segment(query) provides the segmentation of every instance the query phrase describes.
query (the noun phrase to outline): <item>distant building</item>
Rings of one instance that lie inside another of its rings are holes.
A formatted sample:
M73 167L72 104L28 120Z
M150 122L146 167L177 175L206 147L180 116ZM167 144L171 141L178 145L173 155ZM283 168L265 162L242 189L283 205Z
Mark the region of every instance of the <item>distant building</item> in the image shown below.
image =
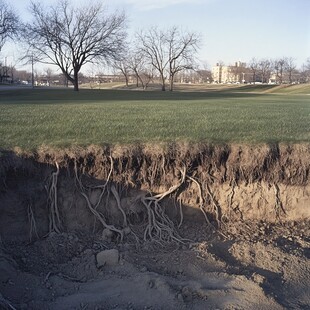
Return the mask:
M216 66L212 67L212 78L215 83L248 83L250 80L250 72L249 68L246 67L246 63L245 63L238 61L232 66L225 66L219 63L216 64Z

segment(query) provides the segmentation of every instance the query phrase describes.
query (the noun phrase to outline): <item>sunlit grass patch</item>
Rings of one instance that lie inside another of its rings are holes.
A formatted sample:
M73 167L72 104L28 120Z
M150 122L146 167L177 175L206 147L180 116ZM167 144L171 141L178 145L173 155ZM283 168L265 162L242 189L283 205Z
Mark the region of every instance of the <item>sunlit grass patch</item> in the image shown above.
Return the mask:
M16 146L28 149L34 149L42 145L59 146L82 145L112 143L158 142L179 141L185 141L219 143L253 143L286 142L297 143L310 141L310 100L308 95L283 95L225 92L152 92L109 90L82 90L78 93L70 90L34 90L3 91L0 94L0 148L12 148Z

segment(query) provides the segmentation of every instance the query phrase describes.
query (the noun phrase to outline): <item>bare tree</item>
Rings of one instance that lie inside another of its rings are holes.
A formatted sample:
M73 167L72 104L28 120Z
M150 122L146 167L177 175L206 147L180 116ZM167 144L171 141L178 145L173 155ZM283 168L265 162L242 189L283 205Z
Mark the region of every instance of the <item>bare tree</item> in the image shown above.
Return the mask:
M211 71L208 64L206 62L202 63L202 66L201 66L195 70L198 77L198 81L201 83L211 83L212 81L213 80Z
M277 83L281 84L283 83L283 79L286 65L286 58L284 57L281 58L274 61L274 68L276 72L277 82Z
M34 20L25 26L25 38L35 56L36 60L45 63L57 65L65 76L74 86L74 90L78 91L79 87L79 79L78 75L81 69L85 64L103 61L109 63L116 59L120 59L124 46L126 34L124 30L126 18L124 14L117 13L106 15L102 5L98 2L85 6L75 7L67 0L60 0L57 4L45 10L39 2L32 2L31 9Z
M128 59L128 55L127 57L123 57L122 59L118 60L115 61L113 65L114 68L122 73L125 79L126 87L130 86L129 85L129 79L131 74L131 70Z
M145 60L143 56L138 53L138 51L134 51L129 58L129 65L135 76L136 80L136 87L139 87L140 73L142 71L145 64Z
M173 89L175 74L185 69L193 68L194 64L194 58L198 48L199 42L199 36L194 33L186 32L181 32L179 28L173 27L169 29L161 30L153 27L145 32L141 32L137 35L140 45L141 52L146 56L152 66L158 71L163 91L166 91L166 83L167 75L169 78L171 92Z
M47 81L47 84L50 85L51 83L51 78L53 74L53 70L50 68L46 68L44 71Z
M162 87L162 91L166 91L166 69L168 65L168 61L167 52L165 44L166 43L165 32L161 31L154 27L149 29L145 32L141 32L137 34L137 38L140 42L140 47L141 51L149 61L152 66L158 71L160 78Z
M0 52L7 39L12 39L18 34L19 26L19 19L17 15L15 13L12 8L11 8L2 0L0 0Z
M234 62L236 63L232 66L229 66L229 78L230 82L238 83L242 83L245 81L246 65L246 64L239 61L238 62Z
M256 83L257 79L257 75L259 67L259 63L256 58L252 58L250 61L249 66L251 70L252 74L252 80L254 84Z
M0 82L13 83L14 79L14 75L16 71L15 67L13 64L9 65L0 63Z
M136 87L139 87L139 83L143 87L141 88L146 89L153 77L153 67L149 64L147 62L143 54L136 50L132 50L127 52L123 59L114 63L114 68L119 71L124 75L127 87L129 84L129 79L131 75L134 75L136 80Z
M173 89L174 83L174 78L177 73L185 69L194 69L195 58L200 40L197 34L193 32L189 33L184 33L180 31L177 27L172 27L166 34L166 40L168 47L169 78L170 86L170 91L174 90Z
M208 69L202 69L198 68L200 69L195 70L197 74L199 82L202 83L211 83L212 81L212 74L210 70Z
M301 75L300 79L302 83L305 83L310 82L310 56L302 66L300 74Z
M293 74L294 70L295 72L296 66L294 58L290 57L287 57L285 60L285 69L288 75L289 83L292 84L293 80L292 78Z
M151 81L153 81L154 75L154 69L152 66L145 64L141 67L139 72L138 73L138 78L141 83L141 85L144 90L147 89L148 86Z
M267 81L270 77L271 69L271 64L272 64L270 60L266 59L260 59L258 63L258 71L261 76L261 82L263 83L267 83Z

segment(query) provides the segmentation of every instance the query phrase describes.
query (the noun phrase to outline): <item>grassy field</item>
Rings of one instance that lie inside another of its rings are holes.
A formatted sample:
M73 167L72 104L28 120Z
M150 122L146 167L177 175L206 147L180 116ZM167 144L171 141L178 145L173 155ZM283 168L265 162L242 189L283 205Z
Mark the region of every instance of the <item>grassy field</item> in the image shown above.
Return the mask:
M74 145L84 146L89 144L151 142L184 141L222 143L246 143L254 144L258 143L281 142L295 143L310 142L310 97L306 91L296 94L285 93L281 94L266 93L258 88L256 92L251 89L219 88L202 91L169 92L149 91L101 90L82 90L77 93L67 89L30 89L0 90L0 149L11 149L16 146L30 150L45 145L60 147L68 147Z

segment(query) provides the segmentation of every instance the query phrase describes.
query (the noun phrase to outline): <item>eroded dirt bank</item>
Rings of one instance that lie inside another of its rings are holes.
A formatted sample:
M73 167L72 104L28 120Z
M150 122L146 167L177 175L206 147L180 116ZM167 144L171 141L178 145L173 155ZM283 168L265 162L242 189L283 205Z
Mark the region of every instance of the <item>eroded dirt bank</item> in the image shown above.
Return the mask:
M203 144L151 145L90 147L86 149L66 150L41 149L34 153L2 151L0 158L0 230L1 241L0 262L0 305L8 309L228 309L307 309L310 302L309 226L310 212L310 145L264 145L255 147L235 145L214 146ZM110 255L109 249L114 249L111 260L100 265L100 255Z

